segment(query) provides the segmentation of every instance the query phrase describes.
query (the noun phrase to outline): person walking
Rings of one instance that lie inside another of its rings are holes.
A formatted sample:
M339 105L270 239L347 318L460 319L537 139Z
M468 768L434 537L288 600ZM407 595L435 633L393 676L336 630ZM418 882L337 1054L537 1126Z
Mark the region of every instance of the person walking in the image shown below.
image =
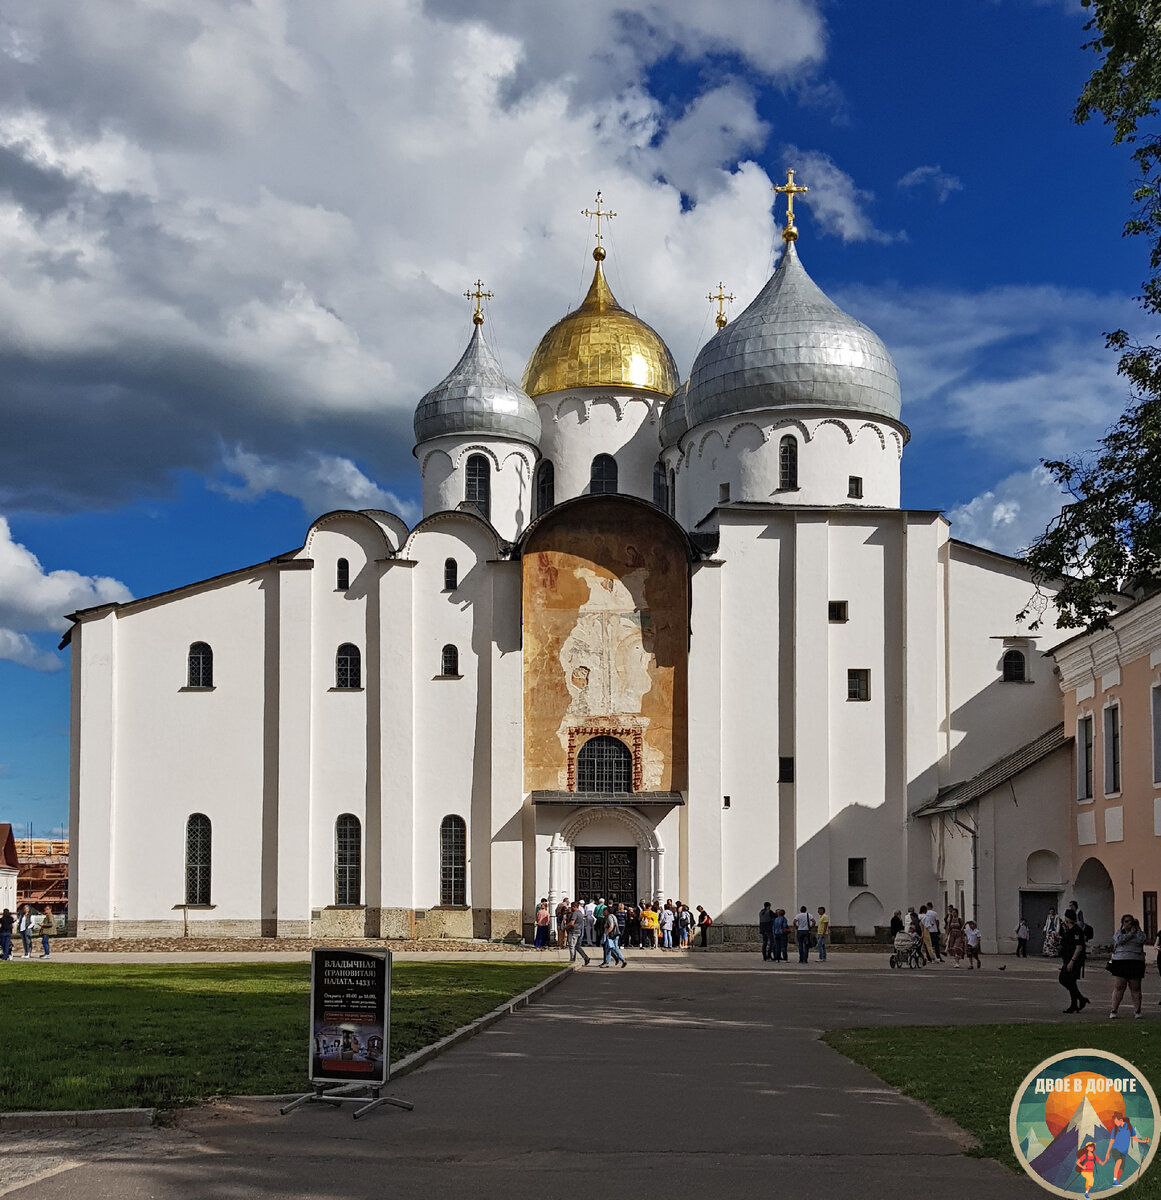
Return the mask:
M1084 933L1082 928L1066 913L1062 920L1060 935L1060 954L1062 965L1058 978L1060 985L1068 991L1070 998L1070 1006L1063 1011L1067 1013L1081 1012L1090 1000L1080 993L1077 981L1083 969L1086 955Z
M775 961L774 950L773 924L775 916L771 903L767 900L758 914L758 927L761 943L762 961Z
M794 921L800 964L809 963L809 942L811 929L814 925L814 921L804 904L795 916Z
M697 910L698 916L697 921L700 933L700 944L702 949L708 949L708 929L713 923L712 918L706 911L703 906L698 905ZM1161 964L1161 956L1159 956L1159 964Z
M1107 966L1114 978L1109 1018L1115 1020L1127 986L1133 1003L1134 1017L1140 1020L1142 997L1141 983L1145 972L1145 934L1133 914L1126 914L1121 918L1120 927L1114 932L1112 956Z
M575 962L579 954L585 966L590 965L591 960L585 951L582 944L585 930L585 915L584 910L579 903L573 902L564 920L566 939L570 962Z
M966 952L966 941L964 935L964 924L957 911L954 907L949 907L946 922L946 948L948 956L952 958L954 968L960 968Z
M20 935L23 947L24 959L32 959L32 942L33 934L31 906L27 903L22 906L17 925L17 929Z
M966 945L966 950L968 969L977 968L982 969L982 963L980 959L980 951L981 935L975 921L970 920L966 922L964 934Z
M1113 1116L1113 1126L1109 1145L1104 1159L1099 1160L1104 1166L1111 1155L1115 1155L1113 1173L1113 1186L1119 1186L1122 1181L1122 1173L1133 1142L1148 1143L1149 1139L1138 1135L1125 1115L1117 1112Z
M1044 939L1042 953L1043 957L1059 957L1060 951L1060 937L1062 920L1054 908L1050 908L1043 927Z
M1027 945L1029 937L1029 928L1023 916L1021 914L1015 933L1017 940L1016 957L1027 957Z
M926 910L921 919L928 934L932 953L936 961L943 962L940 940L940 922L932 902L928 902Z
M817 931L817 952L819 961L827 961L827 940L829 929L830 919L824 906L820 906L818 910Z
M13 932L15 924L15 917L6 906L0 916L0 961L8 961L11 957Z
M600 966L609 967L611 958L617 960L622 967L627 965L619 947L620 928L615 911L610 906L605 913L603 933L604 960Z
M42 950L41 959L47 959L50 955L50 946L49 939L56 935L57 930L50 905L46 905L39 929L42 943Z

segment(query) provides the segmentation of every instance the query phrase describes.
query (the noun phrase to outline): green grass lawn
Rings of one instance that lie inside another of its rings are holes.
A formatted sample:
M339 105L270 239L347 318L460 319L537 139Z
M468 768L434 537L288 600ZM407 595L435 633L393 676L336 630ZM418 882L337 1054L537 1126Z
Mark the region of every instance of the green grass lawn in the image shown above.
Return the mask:
M307 963L142 964L94 965L39 962L6 967L0 978L0 1008L4 1030L0 1069L0 1111L186 1106L219 1094L275 1094L307 1090L309 967ZM553 974L557 966L521 963L404 963L393 965L391 1059L395 1061L449 1033Z
M1091 1047L1110 1052L1132 1063L1149 1081L1156 1093L1161 1082L1161 1023L1155 1020L1136 1022L1131 1019L1110 1023L868 1028L829 1031L822 1040L893 1085L972 1133L981 1142L981 1153L1019 1171L1009 1138L1009 1112L1019 1084L1038 1063L1062 1051ZM1140 1183L1124 1190L1137 1200L1161 1200L1161 1159L1156 1159Z

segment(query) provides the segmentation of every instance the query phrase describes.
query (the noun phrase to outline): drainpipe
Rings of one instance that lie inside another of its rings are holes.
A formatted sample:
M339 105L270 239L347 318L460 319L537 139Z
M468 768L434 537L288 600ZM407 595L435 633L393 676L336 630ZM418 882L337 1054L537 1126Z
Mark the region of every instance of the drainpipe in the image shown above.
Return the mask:
M953 823L970 835L972 840L971 850L972 868L972 894L973 898L972 919L979 929L978 909L978 827L969 826L960 821L959 816L953 816Z

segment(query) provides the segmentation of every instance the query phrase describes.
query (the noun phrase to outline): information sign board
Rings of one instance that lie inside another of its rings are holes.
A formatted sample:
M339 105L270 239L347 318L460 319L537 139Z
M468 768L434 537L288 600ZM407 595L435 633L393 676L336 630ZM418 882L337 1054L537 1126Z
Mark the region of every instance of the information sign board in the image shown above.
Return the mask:
M391 954L385 950L325 949L313 949L311 977L311 1037L309 1078L313 1084L359 1084L372 1087L382 1086L388 1080L390 1056L390 1002Z

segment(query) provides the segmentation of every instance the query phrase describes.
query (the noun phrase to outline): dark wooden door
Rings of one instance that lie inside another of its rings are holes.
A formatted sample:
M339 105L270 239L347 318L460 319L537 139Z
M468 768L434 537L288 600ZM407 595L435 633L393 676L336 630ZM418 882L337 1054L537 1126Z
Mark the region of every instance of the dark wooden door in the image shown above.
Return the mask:
M576 848L575 853L575 898L593 901L601 897L612 903L635 904L637 899L637 847L623 848Z

